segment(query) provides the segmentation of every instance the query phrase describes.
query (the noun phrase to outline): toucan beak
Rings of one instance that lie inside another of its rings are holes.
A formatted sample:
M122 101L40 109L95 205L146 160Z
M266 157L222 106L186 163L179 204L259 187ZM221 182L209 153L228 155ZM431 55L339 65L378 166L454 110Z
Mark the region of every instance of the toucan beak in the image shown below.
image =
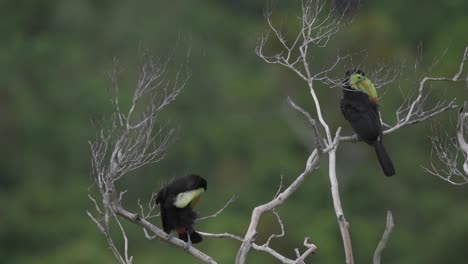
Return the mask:
M369 87L368 83L365 81L360 81L359 83L363 86L369 96L371 101L375 103L377 103L378 99L377 97L371 95L371 90L370 92L371 87Z
M199 195L193 199L192 204L192 208L194 208L199 202L201 198L201 195Z

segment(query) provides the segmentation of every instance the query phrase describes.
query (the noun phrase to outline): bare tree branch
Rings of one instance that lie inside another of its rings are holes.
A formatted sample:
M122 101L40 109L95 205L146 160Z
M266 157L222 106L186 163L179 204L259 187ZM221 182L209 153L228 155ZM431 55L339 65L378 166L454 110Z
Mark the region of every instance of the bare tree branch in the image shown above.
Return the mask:
M294 251L298 253L297 259L291 259L284 256L265 244L260 246L254 243L251 245L253 249L259 251L264 252L270 255L282 263L289 264L304 264L304 261L309 255L314 253L317 248L314 244L308 242L308 238L305 238L304 243L306 249L301 255L298 248ZM243 242L243 238L239 236L228 233L224 233L214 234L215 233L198 232L205 237L218 238L226 238L233 239L238 241Z
M336 66L347 56L338 56L334 63L329 67L325 69L313 72L310 67L309 56L310 58L310 47L325 47L333 35L337 33L344 23L343 18L346 10L341 13L336 12L334 5L329 5L320 1L304 1L302 7L302 16L299 18L301 27L292 44L289 44L278 29L272 23L270 13L266 17L270 31L274 32L277 40L282 44L283 50L273 55L265 55L265 46L269 39L268 33L260 37L256 50L257 55L266 62L272 64L278 64L291 70L307 83L315 108L319 122L325 133L323 140L325 144L325 148L323 152L329 154L329 174L333 203L342 236L346 259L346 264L354 264L351 242L348 229L348 224L345 219L341 203L338 187L338 183L336 175L336 151L339 140L340 127L337 131L334 137L329 127L322 114L322 109L314 87L314 82L331 83L339 83L326 75L337 67ZM260 215L266 211L276 208L271 204L276 200L272 200L271 202L255 208L251 220L247 233L236 258L236 264L244 263L252 242L255 236L255 231ZM319 133L314 120L306 111L296 105L291 99L287 102L295 109L306 117L314 128L314 135L320 143ZM313 151L319 153L320 148ZM296 180L302 176L302 173Z
M468 122L466 122L468 118L468 104L466 101L464 105L459 114L459 117L457 127L457 137L458 143L462 152L463 152L465 160L463 164L463 169L465 174L468 178L468 145L466 141L465 137L468 137L466 132L464 132L468 130Z
M394 227L393 217L391 211L388 211L387 214L386 222L386 226L384 232L380 241L374 253L373 260L373 264L380 264L381 262L381 255L384 248L385 248L388 241L390 237L390 235Z
M218 216L221 213L233 202L237 199L235 196L232 196L226 203L225 205L216 212L214 214L199 218L195 221L197 222L208 219L209 218L214 218Z
M323 149L322 148L320 141L320 138L318 130L315 119L312 118L308 112L307 112L302 108L294 103L294 102L289 96L287 99L288 104L295 109L295 110L304 115L311 125L313 129L314 137L316 143L316 147L318 147L319 149Z
M114 208L117 215L133 223L138 225L144 229L146 233L149 231L154 235L152 237L148 235L147 238L151 240L152 239L157 238L162 241L169 243L182 249L186 252L190 254L204 263L208 263L213 264L217 263L213 258L204 253L192 246L188 247L186 243L178 238L172 237L159 228L144 219L140 218L138 214L132 213L119 206Z
M317 142L324 141L325 149L321 152L329 155L329 177L334 207L342 238L347 264L354 263L351 241L348 229L349 225L343 213L336 174L336 150L340 141L355 141L359 140L356 135L339 137L339 128L334 137L322 114L322 109L314 85L317 81L332 87L342 86L342 79L329 77L328 73L334 70L348 55L342 56L338 55L336 60L330 67L323 70L311 70L311 47L325 47L331 36L337 32L342 26L342 16L337 16L333 9L327 9L325 4L318 1L305 1L302 6L301 27L295 38L288 40L274 24L271 19L271 11L266 15L269 31L260 37L256 50L257 55L267 63L272 64L278 64L285 67L293 72L300 78L306 82L315 107L316 116L323 131L324 138L320 138L320 132L313 117L288 98L288 103L297 111L306 117L313 129L312 133ZM408 97L396 111L396 123L392 125L383 124L387 128L383 133L388 134L396 131L401 128L425 121L444 112L457 107L454 100L447 101L441 100L429 108L425 107L429 95L426 91L426 87L430 82L451 81L459 81L466 56L466 51L459 70L452 78L444 77L422 77L415 97ZM238 252L236 260L237 264L244 263L248 251L254 238L256 225L263 209L260 205L254 210L250 224L244 240ZM385 67L381 65L373 70L370 74L378 87L390 84L400 76L399 69L392 72L383 70ZM281 44L282 50L267 56L266 47L272 35ZM314 31L329 32L323 35ZM320 144L316 144L320 151ZM433 63L439 62L440 58Z
M149 205L149 211L145 213L142 205L138 202L142 215L131 213L122 207L121 202L126 191L120 192L115 188L115 182L141 166L160 161L165 155L168 147L174 141L175 129L166 129L166 125L160 123L158 118L162 110L172 102L186 85L189 75L183 76L178 70L174 81L167 81L165 77L168 62L164 63L155 62L151 56L144 54L143 62L140 66L137 82L128 111L124 111L119 100L118 71L118 61L116 60L111 76L113 91L112 103L114 107L114 112L107 127L101 128L95 138L89 141L91 151L92 173L95 180L95 185L102 196L100 204L89 194L99 216L95 217L89 212L86 212L106 238L110 248L119 263L131 264L134 258L128 254L129 242L125 231L120 222L119 217L142 227L147 238L152 239L157 238L184 250L204 263L217 263L211 257L193 247L187 247L186 243L179 239L171 237L163 231L146 220L151 218L154 205ZM110 231L110 219L115 221L119 228L124 240L123 252L119 251L112 238Z
M431 155L438 159L441 165L437 165L432 161L430 168L423 167L427 172L444 180L454 185L463 185L468 183L468 146L465 138L468 138L468 121L467 123L468 115L468 103L465 102L464 107L459 111L456 129L456 136L451 136L444 129L444 133L438 135L436 129L433 129L433 136L431 137L432 149ZM459 164L460 158L462 161L461 169Z
M136 169L161 160L165 155L169 146L175 139L175 130L159 120L160 113L174 100L185 86L189 76L177 72L173 81L167 81L166 76L168 62L154 61L152 57L145 55L145 62L140 65L136 85L128 108L120 100L120 90L118 78L120 71L117 60L110 76L112 83L112 97L113 113L107 123L100 128L94 139L89 141L91 151L92 171L96 188L102 197L102 201L89 195L96 213L86 212L104 236L112 252L119 263L132 263L133 258L129 253L129 241L125 230L120 221L124 219L142 228L145 236L149 240L158 239L182 249L204 263L217 263L213 258L179 239L170 236L148 221L158 215L152 197L146 207L138 200L139 214L130 212L121 205L126 191L118 191L114 183ZM354 264L354 260L349 227L342 207L336 170L337 162L336 152L341 141L358 141L357 135L340 137L341 126L333 132L323 115L316 89L317 82L327 85L332 88L342 85L342 79L328 76L350 55L337 55L336 59L325 69L316 69L312 63L312 48L320 49L326 46L331 38L343 27L345 10L337 13L334 5L319 1L309 0L302 3L302 15L298 18L300 29L293 39L288 39L273 23L270 12L265 16L270 31L260 37L256 51L257 55L267 63L280 65L290 70L306 83L314 106L314 118L306 111L288 98L288 104L305 117L312 127L311 135L317 143L305 163L305 168L287 188L283 190L283 177L277 192L272 200L257 206L253 209L248 227L243 237L228 233L217 234L200 232L204 237L219 238L228 238L241 242L236 257L236 264L244 264L251 249L267 253L282 263L295 264L305 264L305 259L316 251L317 247L305 238L303 244L305 248L303 253L294 248L297 259L285 257L270 246L271 240L286 236L285 224L276 210L286 202L318 165L322 153L328 155L328 173L334 209L340 231L347 264ZM468 54L467 46L459 68L453 77L421 77L416 94L404 101L396 112L396 124L390 125L384 124L388 129L383 132L388 135L406 126L425 121L448 110L456 107L455 100L447 101L442 100L430 107L426 106L429 96L426 86L433 82L460 82ZM466 158L463 167L464 173L458 169L454 160L440 144L436 152L440 160L450 166L448 172L461 174L468 183L468 145L466 141L468 126L468 112L466 103L459 115L455 148ZM275 216L280 229L278 233L270 235L264 244L256 243L257 230L260 219L264 213L272 212ZM381 240L374 253L374 263L380 263L380 255L388 240L393 227L393 219L390 210L387 216L387 225ZM400 74L395 71L394 76L379 66L372 73L377 87L388 85ZM266 55L266 46L272 36L281 44L282 50L271 55ZM110 231L111 223L118 226L123 239L123 246L116 246ZM197 220L216 217L235 200L234 195L223 207L213 214ZM451 182L451 176L443 176L444 171L436 171L440 177ZM468 76L465 80L468 88Z
M277 208L282 205L301 184L304 180L307 175L313 170L318 162L319 158L319 152L317 149L312 152L307 161L305 170L301 173L291 185L269 202L262 205L258 206L253 210L249 227L245 235L240 248L237 254L236 259L236 263L245 263L245 261L247 254L251 248L257 233L256 230L258 223L262 214L266 212L271 211Z
M160 213L157 213L153 214L153 211L157 208L156 204L153 200L157 193L153 191L147 204L147 212L145 212L145 210L142 204L141 203L140 199L137 200L137 205L139 206L140 210L140 217L146 220L147 220L151 219L160 215Z
M463 185L468 183L468 145L466 142L468 126L466 121L468 118L467 102L465 101L464 106L460 110L458 114L456 137L448 135L446 131L444 135L435 135L431 137L432 146L432 150L431 154L439 160L443 168L432 163L430 168L423 167L426 171L454 185ZM431 78L433 80L451 82L465 81L468 88L468 74L466 74L465 79L461 79L461 75L463 74L465 62L468 58L468 45L465 49L463 57L460 63L459 68L452 78L447 77ZM463 156L463 164L461 170L459 167L459 156ZM436 129L432 130L437 133Z

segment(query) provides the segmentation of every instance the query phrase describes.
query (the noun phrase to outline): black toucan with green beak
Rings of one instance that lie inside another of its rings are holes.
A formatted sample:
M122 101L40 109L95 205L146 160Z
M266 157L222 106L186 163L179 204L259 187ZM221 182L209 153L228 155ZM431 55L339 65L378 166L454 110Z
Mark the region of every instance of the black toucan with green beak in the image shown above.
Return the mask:
M346 120L348 120L353 129L362 140L374 148L383 171L386 176L391 176L395 174L395 170L393 164L382 143L383 137L383 131L379 111L377 93L376 89L370 80L366 77L364 72L358 69L354 69L346 72L343 88L343 97L340 102L341 106L341 110Z
M193 243L198 243L203 240L201 235L194 230L195 221L198 216L196 212L193 209L198 202L201 196L207 189L207 181L203 178L197 175L192 174L190 175L178 178L169 184L163 187L157 194L155 198L155 203L160 205L160 212L163 228L165 232L171 235L175 231L180 239L188 243L189 247Z

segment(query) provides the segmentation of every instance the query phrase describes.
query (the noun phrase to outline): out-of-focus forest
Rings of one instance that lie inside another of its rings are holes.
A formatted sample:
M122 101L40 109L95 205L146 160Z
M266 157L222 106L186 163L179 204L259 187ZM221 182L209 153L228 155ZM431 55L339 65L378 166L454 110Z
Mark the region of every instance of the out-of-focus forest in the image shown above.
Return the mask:
M143 48L175 65L185 64L192 76L180 96L164 113L164 118L178 129L177 139L163 161L137 170L118 184L126 189L125 207L137 211L137 199L147 200L163 181L193 172L204 176L209 181L208 190L198 208L202 216L216 212L233 194L239 198L216 218L200 222L196 228L209 232L245 233L253 207L271 199L282 180L289 184L302 170L310 149L309 127L305 121L285 104L288 95L313 114L313 106L305 83L284 68L264 63L254 53L258 38L267 26L263 15L267 6L272 8L274 21L290 36L298 29L297 18L301 13L299 1L228 0L118 1L29 1L19 0L0 2L0 144L3 150L0 154L0 263L115 263L103 236L85 213L94 206L88 198L88 189L92 184L88 141L97 131L96 121L112 110L106 90L111 84L108 76L116 55L123 66L121 85L123 98L136 82L136 66ZM402 129L384 138L398 173L390 179L383 176L372 149L364 144L343 143L339 150L337 168L344 210L349 223L356 263L368 263L384 229L387 208L393 211L396 226L383 255L383 263L464 263L468 257L468 219L467 186L454 186L425 172L422 167L431 164L431 121ZM456 71L468 40L468 2L464 0L430 1L383 0L373 1L363 0L349 15L353 22L341 30L325 48L315 48L313 68L324 68L335 60L336 51L353 53L364 69L372 70L377 63L388 62L401 68L403 77L384 89L381 108L384 121L394 123L394 112L401 102L401 93L416 88L417 77L438 57L443 56L430 75L451 77ZM279 211L285 224L286 236L271 243L273 247L287 256L294 256L293 247L301 247L305 235L318 246L317 253L307 259L314 263L344 263L344 256L341 239L331 199L326 162L322 164ZM195 258L163 242L146 240L141 229L131 224L124 224L130 239L130 252L138 263L195 263ZM341 90L323 87L318 90L325 116L334 130L341 125L347 135L353 133L338 109ZM240 243L231 240L206 238L198 247L221 263L232 263ZM466 87L450 84L434 86L429 101L457 97L458 105L467 99ZM261 243L279 227L273 215L268 215L261 221L257 241ZM453 132L456 115L454 111L443 114L435 120ZM251 251L247 263L276 263L268 254ZM414 71L414 61L419 61L421 71ZM185 56L190 48L188 64Z

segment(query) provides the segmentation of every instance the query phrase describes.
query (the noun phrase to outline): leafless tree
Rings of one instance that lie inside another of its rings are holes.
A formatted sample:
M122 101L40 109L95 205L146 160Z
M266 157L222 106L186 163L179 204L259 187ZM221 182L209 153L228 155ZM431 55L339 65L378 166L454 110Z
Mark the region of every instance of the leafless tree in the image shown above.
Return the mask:
M315 111L315 116L310 114L288 97L288 104L306 118L311 128L311 135L316 144L306 160L304 169L290 185L284 186L282 181L277 192L271 200L254 208L245 235L236 235L228 232L222 233L200 232L204 236L210 238L225 238L241 242L235 262L239 264L245 263L249 252L253 249L270 255L281 263L303 263L318 248L305 237L303 241L304 250L294 249L297 258L291 259L281 254L269 245L272 240L284 236L286 232L284 223L276 209L283 205L288 199L314 171L323 158L327 158L331 195L347 263L352 264L354 260L348 221L342 208L336 169L337 163L336 154L341 142L354 142L360 139L355 135L342 136L340 127L332 129L323 115L319 97L317 95L318 84L324 84L332 88L341 87L342 78L330 77L337 68L350 55L338 55L331 64L323 69L316 69L317 64L311 58L317 49L325 47L336 33L345 25L344 9L335 10L335 5L319 1L303 1L302 6L302 14L298 17L299 27L297 34L290 40L274 25L270 13L265 14L269 31L260 37L256 52L258 56L268 64L278 64L293 72L303 81L310 94ZM94 180L100 197L99 201L90 195L90 199L94 202L96 213L87 212L106 238L109 246L119 263L129 263L133 260L128 251L129 245L125 230L120 223L122 219L133 223L143 228L145 237L151 240L156 238L181 248L204 263L217 263L213 258L193 247L187 247L184 241L170 237L149 221L155 216L154 207L150 202L146 209L139 203L141 212L133 213L123 208L121 201L125 191L116 190L115 182L141 166L163 159L166 149L174 139L174 131L159 123L159 114L168 104L174 100L186 83L188 76L183 77L178 73L173 82L166 81L165 74L166 65L149 60L141 66L137 85L128 111L123 111L119 103L117 68L112 75L114 96L112 100L115 111L109 122L109 126L100 129L95 139L90 142ZM419 81L414 95L403 100L400 107L395 109L396 121L393 125L382 121L386 128L383 134L390 134L404 127L427 120L446 111L457 107L454 100L441 101L431 105L428 101L427 85L431 82L454 82L463 81L461 77L468 50L467 46L458 72L452 78L423 76ZM280 227L280 233L270 235L266 242L262 244L255 241L258 225L262 215L269 212L274 214ZM373 263L380 263L380 258L394 225L392 214L388 211L385 231L373 255ZM118 225L124 240L124 248L119 251L110 232L111 220ZM374 69L374 73L381 77L376 79L379 87L388 86L396 78L382 69ZM269 55L266 47L269 41L279 41L282 50ZM461 113L462 120L459 124L459 134L466 134L466 106ZM466 142L463 137L459 147L467 157ZM212 216L214 217L227 207L232 200ZM466 173L467 162L464 167Z
M438 134L436 132L431 138L434 160L439 160L439 164L436 164L436 161L432 163L430 168L423 168L428 172L454 185L463 185L468 183L468 146L467 142L468 134L468 104L466 101L463 107L459 110L455 136L451 136L445 131ZM458 165L461 159L462 165Z
M468 183L468 146L467 142L468 134L468 102L465 101L463 107L459 109L457 120L455 136L450 136L446 130L440 132L433 128L434 134L431 139L433 149L432 152L434 159L440 161L437 165L435 160L429 168L423 168L428 172L454 185L463 185ZM468 90L468 73L464 73L464 64L468 57L468 46L465 50L462 61L460 64L458 72L451 78L437 78L437 81L455 82L460 81L465 81L466 87ZM462 166L459 165L461 159Z
M256 51L258 56L267 63L280 65L290 70L305 82L316 110L316 117L313 117L290 99L288 101L291 106L305 116L312 128L310 134L315 137L317 147L313 150L306 164L306 170L293 183L270 202L256 207L252 213L251 221L235 260L237 264L244 263L248 252L252 247L252 243L256 235L256 229L261 215L282 205L285 201L299 186L303 182L303 177L311 173L319 161L319 156L328 155L329 175L333 204L342 238L347 263L354 263L353 253L348 223L345 217L341 202L336 174L336 153L340 142L358 141L357 135L347 136L340 136L341 127L332 132L322 113L322 109L316 91L318 83L327 84L331 89L341 85L342 79L329 77L339 64L346 59L349 55L337 55L336 60L326 69L312 70L313 61L310 59L315 47L321 48L327 45L333 35L337 33L343 24L343 13L336 14L333 5L318 1L304 1L302 7L302 15L299 19L301 27L295 37L288 41L283 33L273 25L270 13L266 17L269 28L268 32L260 38ZM426 88L429 82L455 82L462 81L461 76L466 58L466 50L458 71L452 78L446 77L434 77L424 76L420 78L415 96L406 97L396 111L396 123L391 125L383 122L386 127L384 134L390 134L404 127L427 120L450 109L456 108L455 100L445 101L440 101L432 105L427 103L428 94ZM387 217L387 226L383 236L374 254L374 263L380 263L380 255L388 240L390 233L394 226L391 211ZM283 50L266 55L266 46L271 36L281 44ZM383 78L378 79L377 84L381 87L391 84L395 78L385 73ZM383 70L378 68L374 73L378 73ZM325 144L321 148L321 142Z
M169 243L182 248L186 246L185 242L178 239L169 239L169 235L149 221L153 217L154 205L149 204L147 213L139 202L141 214L129 212L120 204L126 191L117 190L115 183L136 169L146 165L160 161L166 153L168 147L175 139L175 130L160 122L159 117L164 108L174 101L187 82L189 75L181 71L177 72L173 81L166 79L168 62L155 61L151 56L144 54L142 62L138 70L138 78L128 110L124 110L119 100L119 66L116 59L111 75L112 87L111 92L113 96L111 100L114 108L114 112L108 121L99 130L95 138L89 141L91 153L92 172L97 190L101 197L97 200L90 193L89 197L95 205L95 213L87 212L98 228L105 236L110 249L119 263L132 263L133 258L129 253L129 244L127 236L120 219L132 222L143 228L145 235L148 239L158 238ZM112 222L120 229L124 242L123 250L119 250L112 236L111 229ZM206 263L216 263L211 257L191 246L185 251Z

